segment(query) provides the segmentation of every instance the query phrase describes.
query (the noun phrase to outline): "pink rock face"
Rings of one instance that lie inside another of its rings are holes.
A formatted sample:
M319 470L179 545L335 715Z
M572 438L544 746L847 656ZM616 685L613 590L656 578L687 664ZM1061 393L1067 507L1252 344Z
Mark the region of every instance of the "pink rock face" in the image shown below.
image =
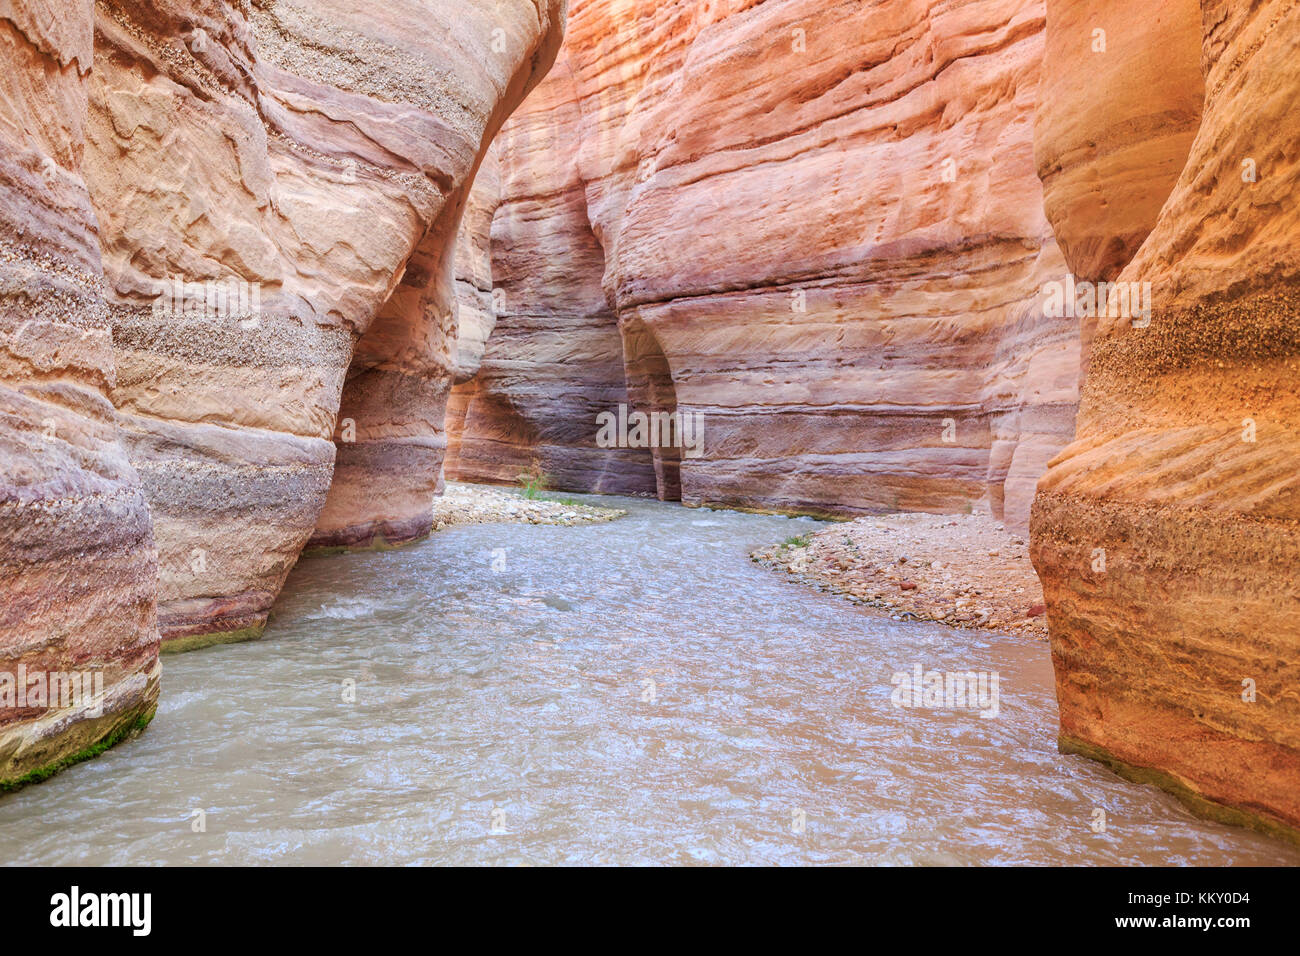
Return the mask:
M383 74L383 83L403 88L429 88L424 104L428 154L417 167L438 193L435 206L421 216L400 279L355 347L340 408L336 461L329 496L308 546L325 548L382 546L415 540L430 532L432 499L439 489L446 442L443 425L452 378L464 377L458 347L455 273L457 230L487 144L510 112L540 80L553 62L562 36L565 4L550 0L542 4L513 3L492 10L448 3L430 11L422 4L408 4L401 17L378 27L381 50L390 46L398 60L366 59ZM468 357L486 335L481 316L467 310ZM455 38L449 49L420 42L428 30ZM354 14L367 31L376 31L375 13L368 7ZM446 87L446 76L472 78L474 82ZM342 60L334 68L348 70Z
M111 4L9 4L0 25L6 69L0 106L0 243L0 402L10 423L0 436L0 561L5 573L5 612L0 618L0 704L15 667L102 671L109 698L108 716L93 717L68 706L0 707L0 785L50 768L148 717L156 700L159 635L169 649L254 636L304 543L351 546L410 539L426 531L441 464L443 407L457 363L453 265L456 230L488 141L555 58L566 8L562 0L517 0L470 6L443 0L402 0L373 7L348 0L279 0L273 4L191 0L125 0Z
M1044 583L1060 706L1062 747L1107 760L1125 773L1165 785L1202 811L1300 837L1300 592L1300 336L1295 318L1300 267L1294 104L1300 85L1300 61L1294 54L1300 14L1292 3L1205 0L1172 35L1192 27L1203 32L1196 61L1204 66L1205 108L1188 157L1148 236L1117 280L1151 284L1153 308L1149 325L1116 316L1099 318L1078 423L1078 440L1060 454L1040 484L1033 517L1033 561ZM1127 248L1130 226L1098 216L1081 233L1080 246ZM1135 58L1177 77L1189 72L1161 30ZM1127 195L1134 166L1112 167L1118 196ZM1104 175L1096 189L1108 196Z
M0 789L77 757L98 741L116 739L152 716L158 692L158 642L155 612L155 553L145 495L120 443L109 393L114 380L111 327L105 305L96 219L83 177L87 76L91 70L93 25L90 4L9 7L0 22L0 57L8 67L0 77L0 420Z
M650 454L639 450L602 449L595 446L594 420L601 411L629 401L616 313L609 306L600 282L604 273L603 251L587 220L586 189L579 175L574 144L581 136L581 117L572 80L563 66L544 82L506 126L492 151L502 155L502 187L494 222L479 227L493 235L484 277L491 288L496 322L475 378L453 389L447 422L449 441L446 473L453 478L514 484L522 472L544 472L558 487L614 493L649 493L656 487ZM473 218L466 220L466 232L478 225Z
M486 141L550 61L558 42L560 4L511 3L466 14L458 4L394 3L375 10L348 2L282 2L245 8L220 4L120 4L101 19L90 88L87 178L100 223L118 370L112 396L153 513L160 563L159 622L167 649L255 635L304 543L333 548L410 540L426 532L443 451L442 420L456 333L451 312L453 237ZM226 303L204 290L230 287Z
M493 274L506 302L477 380L459 388L461 446L449 475L506 480L532 457L569 488L609 490L609 476L642 461L636 484L691 503L844 515L894 509L957 510L985 507L1021 526L1045 462L1072 437L1079 361L1075 320L1044 317L1039 287L1066 271L1043 212L1031 138L1044 40L1044 5L1034 2L831 4L800 0L761 3L634 5L606 0L575 2L560 64L501 136L505 194L493 228ZM597 448L598 414L630 399L633 407L700 417L702 452Z

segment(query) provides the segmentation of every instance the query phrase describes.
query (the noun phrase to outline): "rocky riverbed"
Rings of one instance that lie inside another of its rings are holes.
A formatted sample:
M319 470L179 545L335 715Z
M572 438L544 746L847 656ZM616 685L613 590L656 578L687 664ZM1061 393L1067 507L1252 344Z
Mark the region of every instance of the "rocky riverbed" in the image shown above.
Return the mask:
M609 521L627 514L625 509L601 507L579 503L562 495L551 496L542 491L538 497L528 498L521 491L492 486L447 482L444 494L434 500L433 526L434 532L461 525L497 523L514 523L552 525L585 525Z
M892 618L933 621L956 627L1027 633L1046 639L1047 628L1042 589L1029 559L1026 538L1011 532L989 515L938 515L910 513L857 519L752 552L751 559L815 588L845 597L856 603L887 610Z

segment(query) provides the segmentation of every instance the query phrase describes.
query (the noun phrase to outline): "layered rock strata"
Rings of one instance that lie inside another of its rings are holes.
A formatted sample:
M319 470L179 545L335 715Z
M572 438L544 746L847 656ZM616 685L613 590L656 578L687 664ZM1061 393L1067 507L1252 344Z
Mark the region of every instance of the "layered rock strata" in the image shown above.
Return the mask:
M1043 4L1016 0L948 5L781 2L640 6L609 0L575 2L560 64L502 135L503 201L493 228L493 278L506 303L478 379L457 389L464 414L460 452L448 474L502 481L533 457L571 489L600 490L636 456L643 462L637 485L687 502L818 513L987 509L1023 527L1037 478L1050 457L1072 437L1079 361L1076 321L1045 316L1038 289L1066 270L1043 211L1031 140L1045 34ZM699 416L704 442L698 458L674 449L597 448L597 415L626 401L636 408Z
M123 736L152 717L158 693L158 638L155 613L156 558L145 494L120 442L109 393L115 384L111 326L105 303L97 220L85 179L87 79L92 69L93 19L89 3L62 6L6 4L0 17L0 57L8 67L0 78L0 622L0 789L39 778Z
M588 220L586 190L573 144L582 140L582 118L568 67L560 66L504 128L492 151L502 157L500 196L492 222L487 273L496 320L477 375L453 389L447 419L448 440L447 475L480 482L516 483L521 475L542 476L559 488L622 494L650 494L656 489L651 455L640 449L599 448L595 443L595 416L629 402L617 316L608 303L601 283L605 270L603 249Z
M546 68L558 43L560 4L512 3L465 12L456 4L399 3L364 9L351 2L281 0L264 4L118 2L99 6L94 70L90 78L88 183L99 221L119 375L112 396L153 513L160 563L158 614L165 648L249 637L261 628L276 594L303 546L362 546L409 541L426 533L443 450L442 419L455 345L451 270L456 228L487 139Z
M1199 30L1205 107L1184 167L1143 242L1117 278L1122 283L1151 283L1153 309L1149 324L1116 317L1098 318L1078 423L1078 439L1060 454L1040 484L1033 515L1032 557L1044 584L1061 715L1061 747L1107 761L1127 775L1168 787L1202 812L1296 837L1300 830L1300 482L1300 337L1295 318L1300 275L1296 197L1300 182L1293 104L1300 82L1300 11L1290 2L1173 4L1186 22L1148 34L1145 49L1131 58L1133 75L1152 70L1186 77L1194 55L1167 38ZM1136 239L1130 225L1104 211L1091 218L1071 213L1057 219L1064 248L1127 250ZM1101 195L1115 176L1117 197L1143 178L1129 163L1099 164L1094 171ZM1048 11L1079 20L1078 8L1109 10L1109 4L1051 3ZM1152 174L1164 178L1166 156L1156 149ZM1043 143L1039 156L1069 151L1057 143ZM1069 112L1069 103L1048 104L1049 112Z
M453 263L457 228L487 144L510 112L550 66L561 38L566 5L560 0L473 5L409 0L375 6L337 0L105 0L64 5L5 3L0 11L6 70L0 109L0 405L8 423L0 437L0 561L5 573L0 646L0 786L37 777L113 741L151 716L157 693L159 638L171 650L255 635L304 543L346 546L402 541L427 533L443 450L442 410L457 364ZM93 673L104 695L88 705L34 696L4 681L20 673Z

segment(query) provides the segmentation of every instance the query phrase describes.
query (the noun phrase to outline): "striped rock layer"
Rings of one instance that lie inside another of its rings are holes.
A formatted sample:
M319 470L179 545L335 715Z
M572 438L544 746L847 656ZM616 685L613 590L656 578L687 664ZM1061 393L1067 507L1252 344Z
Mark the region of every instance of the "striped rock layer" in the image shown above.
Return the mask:
M1039 128L1063 138L1039 143L1040 158L1067 155L1081 142L1058 118L1079 109L1096 127L1097 153L1081 159L1085 170L1045 176L1062 247L1078 254L1083 269L1104 249L1116 250L1110 269L1137 240L1133 227L1158 212L1117 279L1152 284L1151 324L1098 318L1074 442L1057 457L1039 486L1032 519L1032 557L1044 584L1060 706L1062 747L1106 760L1125 774L1164 785L1203 812L1300 838L1300 325L1295 321L1300 297L1300 164L1293 104L1300 89L1300 7L1288 0L1163 4L1139 18L1130 4L1053 1L1048 20L1095 22L1131 42L1099 58L1077 45L1057 58L1067 70L1101 76L1101 89L1057 88L1064 101L1045 100ZM1170 125L1142 171L1113 125L1128 113L1135 136L1163 116ZM1165 193L1148 197L1139 217L1089 207L1079 188L1122 202L1143 179ZM1188 103L1204 90L1203 106L1178 177L1169 180L1170 141L1185 136ZM1083 102L1127 86L1114 112L1104 115ZM1165 87L1157 77L1182 78L1189 90Z
M114 383L111 319L106 303L97 221L86 178L87 85L93 62L90 5L6 5L0 21L0 56L8 66L0 78L0 606L0 788L39 778L148 722L157 702L159 674L155 607L156 557L145 491L120 442L111 393ZM93 675L86 695L79 679Z
M1044 316L1039 288L1066 270L1044 211L1032 140L1045 39L1044 5L1036 0L865 3L816 0L645 5L615 0L577 0L559 64L500 135L503 192L492 230L492 270L499 311L478 378L454 389L449 476L512 482L521 470L538 469L569 489L655 493L692 503L831 514L986 508L1022 527L1045 462L1073 436L1079 365L1077 321ZM626 403L638 410L700 416L704 442L698 458L671 448L599 448L597 415Z
M376 5L340 0L109 0L52 4L12 0L0 6L0 141L0 571L0 786L38 778L121 737L153 715L160 650L255 636L303 546L348 547L407 541L427 532L444 449L443 410L457 364L454 262L457 227L488 141L555 59L566 13L563 0L516 0L468 5L450 0L402 0ZM105 688L98 704L5 695L20 667L27 674L95 672Z

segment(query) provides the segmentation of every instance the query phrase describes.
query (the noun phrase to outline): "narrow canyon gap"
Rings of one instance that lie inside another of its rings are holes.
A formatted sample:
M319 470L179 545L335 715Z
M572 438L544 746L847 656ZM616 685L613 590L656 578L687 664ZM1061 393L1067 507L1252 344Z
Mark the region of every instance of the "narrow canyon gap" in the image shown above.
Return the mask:
M492 234L492 277L502 308L478 378L454 389L449 477L512 481L520 463L536 458L562 489L610 490L605 466L627 452L595 447L595 416L637 396L652 356L662 354L662 367L652 375L680 412L702 417L703 453L680 463L680 482L638 472L638 487L686 502L847 516L901 509L949 511L986 507L1025 528L1035 483L1051 457L1073 436L1079 363L1077 322L1044 316L1038 288L1066 270L1044 210L1032 144L1045 36L1042 2L828 4L806 0L759 3L638 5L617 0L577 0L558 65L507 125L498 140L505 174ZM586 317L609 316L597 334Z
M1136 8L1116 0L576 2L399 2L359 11L343 0L105 0L58 6L9 1L0 7L0 41L11 68L0 82L0 533L2 671L101 671L108 691L103 712L42 702L0 712L0 785L39 778L148 722L159 694L158 652L256 636L301 549L385 548L425 536L441 474L497 483L544 476L561 489L650 495L683 503L844 517L900 511L987 511L1030 538L1046 601L1063 748L1171 790L1200 812L1294 838L1300 833L1300 418L1295 120L1300 12L1287 0L1178 0ZM597 417L620 409L700 416L702 452L598 446ZM1150 315L1054 314L1043 290L1065 278L1151 288Z
M1110 0L1032 2L671 4L648 9L615 0L578 0L558 66L497 140L507 172L492 232L491 269L502 308L478 378L453 388L449 476L509 482L522 462L536 461L566 489L599 491L595 415L624 399L651 408L644 383L656 377L671 387L676 407L704 414L704 453L665 485L661 459L651 491L689 503L843 516L899 510L989 510L1015 530L1033 525L1034 560L1045 587L1062 714L1060 745L1175 792L1198 811L1294 836L1300 780L1300 712L1296 711L1298 536L1295 329L1280 318L1292 302L1295 159L1285 144L1296 73L1282 64L1300 26L1288 4L1173 1L1141 10ZM556 343L573 321L572 298L539 296L513 279L543 267L603 294L623 339L590 356ZM1044 307L1048 282L1151 287L1150 325L1096 310L1053 317ZM591 229L602 254L575 255Z

